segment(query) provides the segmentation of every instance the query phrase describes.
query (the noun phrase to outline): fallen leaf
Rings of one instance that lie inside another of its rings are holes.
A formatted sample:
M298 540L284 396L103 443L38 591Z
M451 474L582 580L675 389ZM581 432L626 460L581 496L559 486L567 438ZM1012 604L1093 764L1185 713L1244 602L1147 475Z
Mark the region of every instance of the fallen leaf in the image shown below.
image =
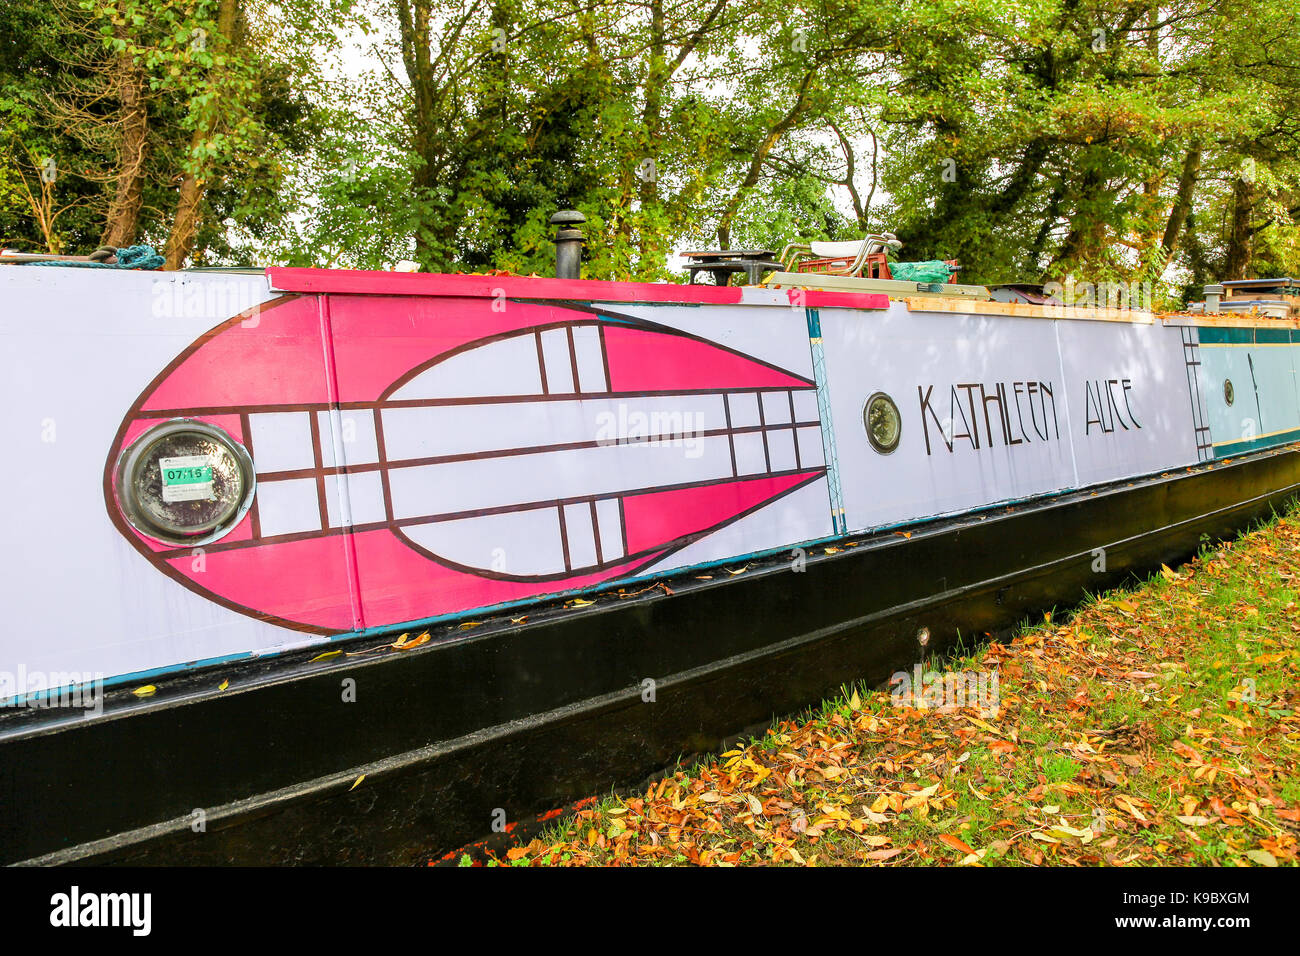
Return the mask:
M954 836L946 834L938 836L938 840L953 849L968 855L975 853L974 849L960 839Z

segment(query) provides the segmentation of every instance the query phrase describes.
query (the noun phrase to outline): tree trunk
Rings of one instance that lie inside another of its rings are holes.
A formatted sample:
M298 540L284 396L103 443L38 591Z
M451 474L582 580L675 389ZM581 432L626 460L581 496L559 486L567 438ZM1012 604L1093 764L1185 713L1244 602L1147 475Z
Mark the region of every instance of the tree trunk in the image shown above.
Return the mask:
M179 191L172 226L164 248L165 268L173 270L181 268L194 249L198 228L202 202L206 191L209 171L206 164L193 160L215 131L217 120L214 113L211 121L196 128L191 140L189 155L198 168L185 171ZM233 45L235 26L239 9L239 0L221 0L217 23L219 34L217 41L226 51Z
M1253 231L1250 224L1255 201L1255 192L1253 184L1240 176L1234 183L1232 212L1225 267L1223 279L1234 280L1247 278L1253 254Z
M1162 240L1161 245L1166 264L1175 251L1178 237L1181 233L1191 208L1200 170L1202 154L1199 142L1193 142L1185 159L1174 201Z
M434 114L437 87L430 42L431 0L396 0L403 61L411 87L413 102L412 127L413 148L419 160L412 174L412 189L418 210L425 209L436 180L436 153L439 140ZM434 242L436 225L417 216L415 224L415 259L424 270L436 270L438 253Z
M1144 256L1143 272L1153 280L1158 280L1167 267L1177 247L1178 240L1191 209L1201 165L1202 151L1199 142L1193 141L1185 156L1171 208L1159 243Z
M121 53L118 59L115 81L120 107L121 134L119 163L113 196L111 200L101 244L119 247L132 245L136 239L142 207L148 122L144 71L129 53Z

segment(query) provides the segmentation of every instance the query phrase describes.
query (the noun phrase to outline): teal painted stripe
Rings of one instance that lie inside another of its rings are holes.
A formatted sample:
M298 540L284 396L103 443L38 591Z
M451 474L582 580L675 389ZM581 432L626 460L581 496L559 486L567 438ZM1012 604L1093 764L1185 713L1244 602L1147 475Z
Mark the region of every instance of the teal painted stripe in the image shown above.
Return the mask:
M1250 328L1199 327L1199 341L1202 346L1211 345L1230 345L1253 344L1255 330Z
M840 481L836 445L831 414L831 404L819 313L817 309L806 309L806 315L823 442L833 533L839 535L847 534L847 524Z
M1255 329L1255 344L1288 344L1292 341L1291 330L1287 329L1281 329L1270 328L1266 329Z
M1252 439L1243 439L1227 442L1216 443L1214 447L1216 457L1222 457L1289 443L1300 440L1300 427L1275 434Z

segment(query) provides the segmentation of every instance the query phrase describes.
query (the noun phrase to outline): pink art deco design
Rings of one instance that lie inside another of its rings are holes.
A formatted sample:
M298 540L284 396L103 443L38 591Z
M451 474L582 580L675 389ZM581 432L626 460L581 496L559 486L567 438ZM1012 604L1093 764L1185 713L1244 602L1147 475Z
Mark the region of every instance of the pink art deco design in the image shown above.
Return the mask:
M105 468L105 499L116 526L141 553L177 582L229 608L300 630L329 634L393 625L590 587L637 573L824 475L814 383L800 375L679 330L580 302L551 304L475 296L328 294L284 297L221 324L185 350L144 390L119 429ZM249 451L258 475L251 510L231 532L195 554L141 534L125 520L115 497L115 465L122 450L149 427L179 417L217 424Z

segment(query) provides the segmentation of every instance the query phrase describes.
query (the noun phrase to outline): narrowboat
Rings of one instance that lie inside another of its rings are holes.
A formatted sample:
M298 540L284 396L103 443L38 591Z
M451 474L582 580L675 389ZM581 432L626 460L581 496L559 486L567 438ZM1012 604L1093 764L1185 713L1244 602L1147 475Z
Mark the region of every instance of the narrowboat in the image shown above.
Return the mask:
M910 281L881 269L893 237L874 237L874 245L711 259L707 269L749 273L752 285L658 284L577 280L575 259L557 278L298 269L163 272L0 265L0 379L7 446L0 662L0 843L5 863L414 864L579 796L634 782L858 680L879 681L922 658L1184 557L1286 503L1300 488L1300 324L1294 312L1222 311L1217 293L1195 313L1159 314L1123 303L1065 304L1049 290Z

